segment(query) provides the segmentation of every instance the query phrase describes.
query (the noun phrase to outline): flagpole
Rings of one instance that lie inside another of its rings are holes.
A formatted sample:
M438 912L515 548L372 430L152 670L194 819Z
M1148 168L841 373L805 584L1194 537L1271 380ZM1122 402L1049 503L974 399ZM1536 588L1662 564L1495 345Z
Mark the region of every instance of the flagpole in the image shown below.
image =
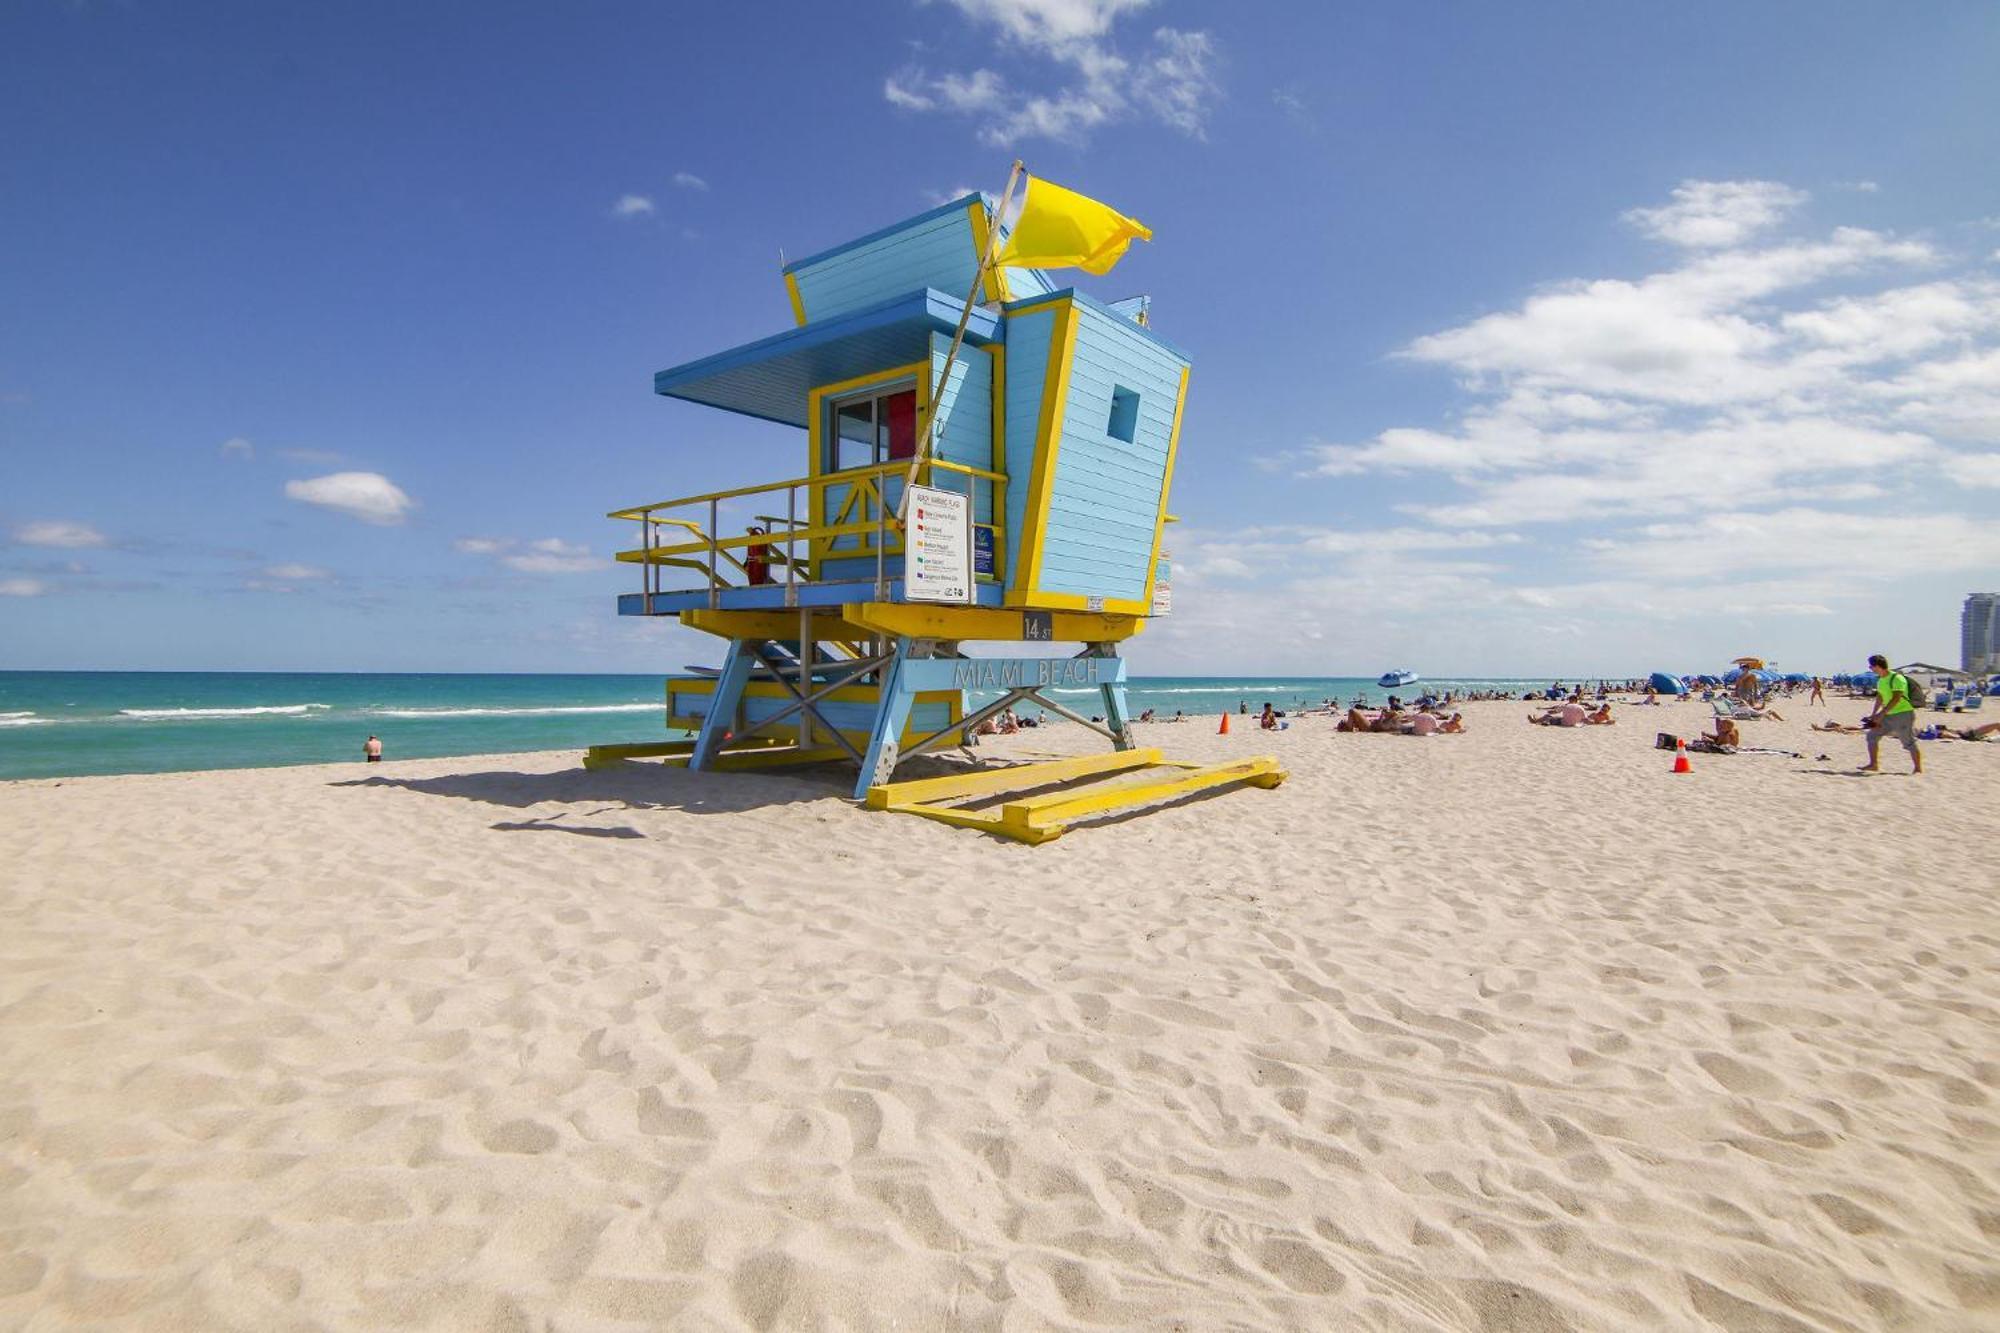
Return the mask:
M940 398L964 338L972 312L999 245L1001 220L1005 215L1017 182L1024 171L1023 161L1017 158L1013 163L1004 189L990 226L987 242L978 264L955 330L945 363L931 386L926 405L927 412L898 503L896 520L899 527L904 525L909 503L910 488L916 483L919 471L931 451L931 438L935 428Z

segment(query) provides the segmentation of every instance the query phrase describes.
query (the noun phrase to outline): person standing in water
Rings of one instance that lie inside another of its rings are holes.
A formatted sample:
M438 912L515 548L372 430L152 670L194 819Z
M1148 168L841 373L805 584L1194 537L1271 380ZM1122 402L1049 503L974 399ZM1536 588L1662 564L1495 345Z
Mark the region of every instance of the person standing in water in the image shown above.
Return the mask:
M371 734L367 739L364 746L365 761L369 763L381 762L383 749L382 743L377 736Z

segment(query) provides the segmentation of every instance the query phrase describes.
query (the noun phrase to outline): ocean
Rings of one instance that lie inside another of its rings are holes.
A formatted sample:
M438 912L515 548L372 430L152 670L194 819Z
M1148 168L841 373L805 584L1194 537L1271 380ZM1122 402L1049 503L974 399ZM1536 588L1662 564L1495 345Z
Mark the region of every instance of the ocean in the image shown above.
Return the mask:
M369 734L380 736L389 759L583 748L591 744L659 739L664 737L662 676L570 675L67 672L0 672L0 779L180 771L357 761ZM1129 681L1127 698L1134 714L1151 707L1164 716L1210 717L1243 705L1256 712L1267 700L1283 710L1361 696L1377 702L1386 694L1371 678L1157 677ZM1397 690L1406 698L1430 689L1501 689L1518 693L1548 680L1449 678ZM1088 689L1050 692L1087 716L1101 711Z

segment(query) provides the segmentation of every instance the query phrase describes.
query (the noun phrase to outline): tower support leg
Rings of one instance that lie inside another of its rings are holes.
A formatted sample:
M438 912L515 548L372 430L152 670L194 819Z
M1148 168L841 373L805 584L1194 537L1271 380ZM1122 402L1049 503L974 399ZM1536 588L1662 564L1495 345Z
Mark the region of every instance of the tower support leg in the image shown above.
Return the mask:
M1100 685L1107 727L1112 734L1115 749L1121 751L1136 749L1136 741L1130 731L1126 691L1122 668L1113 677ZM1100 642L1086 645L1086 656L1117 659L1116 643Z
M756 659L749 640L732 639L707 713L704 718L688 763L689 770L709 770L725 738L733 730L735 718Z
M868 750L860 767L854 794L856 800L865 800L870 786L888 782L900 757L899 748L918 690L904 665L915 656L928 655L928 644L902 636L896 640L892 661L884 670L877 714Z

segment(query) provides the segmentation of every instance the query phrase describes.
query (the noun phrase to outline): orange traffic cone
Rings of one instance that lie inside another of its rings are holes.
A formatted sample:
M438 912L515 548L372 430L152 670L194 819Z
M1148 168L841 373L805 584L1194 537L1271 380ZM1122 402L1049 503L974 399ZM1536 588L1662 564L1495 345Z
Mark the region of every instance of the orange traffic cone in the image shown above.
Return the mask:
M1671 772L1675 774L1687 774L1692 772L1692 767L1686 751L1685 741L1677 738L1676 745L1676 757Z
M1222 712L1218 734L1226 735L1230 733L1230 722L1229 715L1226 710Z

